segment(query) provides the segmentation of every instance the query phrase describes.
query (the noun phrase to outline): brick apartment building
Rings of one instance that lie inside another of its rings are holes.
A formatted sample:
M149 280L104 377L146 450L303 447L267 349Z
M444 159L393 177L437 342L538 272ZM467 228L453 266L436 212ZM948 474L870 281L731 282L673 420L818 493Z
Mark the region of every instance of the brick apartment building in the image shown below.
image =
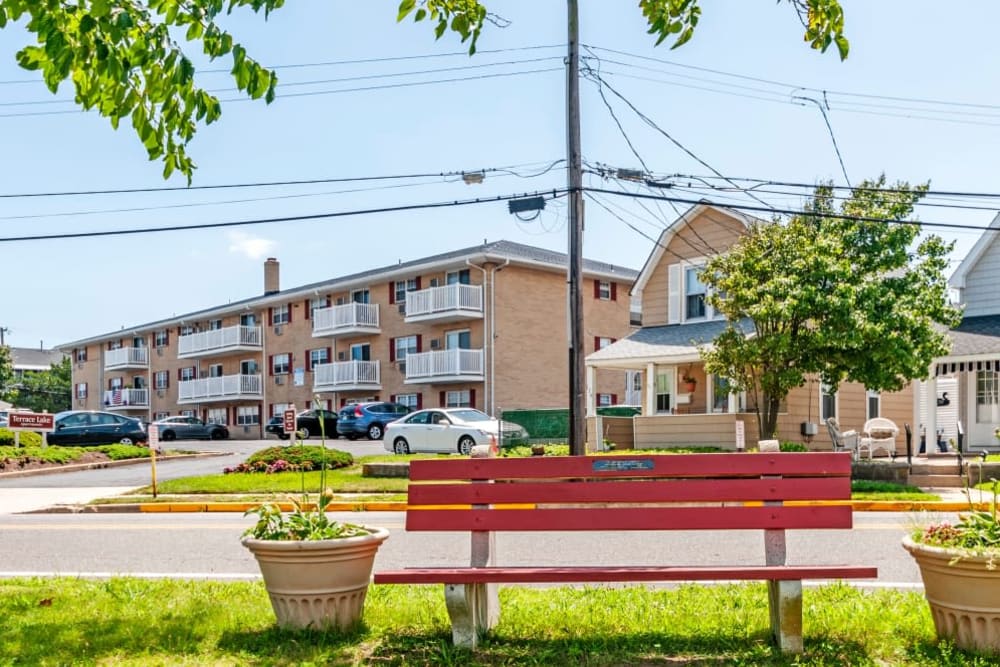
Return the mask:
M262 437L264 423L292 403L299 409L318 407L333 409L353 401L393 400L413 407L472 406L496 415L500 409L566 407L568 391L566 254L506 241L499 241L284 290L280 289L278 260L270 258L264 264L264 295L61 345L73 358L73 409L104 409L152 420L175 414L192 414L210 422L229 423L234 437ZM584 315L589 354L631 332L629 291L637 271L590 260L584 262L585 294ZM624 371L605 371L596 379L597 404L617 404L627 391Z

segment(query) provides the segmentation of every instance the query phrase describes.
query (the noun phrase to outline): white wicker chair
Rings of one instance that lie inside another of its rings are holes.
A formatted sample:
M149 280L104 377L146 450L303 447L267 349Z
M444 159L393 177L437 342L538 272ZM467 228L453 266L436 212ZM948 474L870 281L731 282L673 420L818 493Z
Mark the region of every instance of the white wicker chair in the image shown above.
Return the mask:
M867 448L871 459L874 449L885 449L888 454L895 455L896 451L895 441L900 429L890 420L885 418L873 418L864 423L862 430L861 442L859 449Z
M859 450L861 443L859 435L855 430L841 431L837 419L833 417L826 419L826 425L833 445L834 451L850 451L856 460L859 455Z

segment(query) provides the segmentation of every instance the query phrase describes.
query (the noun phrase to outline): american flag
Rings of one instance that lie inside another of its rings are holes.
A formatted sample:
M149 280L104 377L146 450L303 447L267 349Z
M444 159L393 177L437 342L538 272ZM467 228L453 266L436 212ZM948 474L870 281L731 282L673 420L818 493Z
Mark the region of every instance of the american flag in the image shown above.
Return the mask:
M111 405L121 405L122 401L122 390L117 388L112 390Z

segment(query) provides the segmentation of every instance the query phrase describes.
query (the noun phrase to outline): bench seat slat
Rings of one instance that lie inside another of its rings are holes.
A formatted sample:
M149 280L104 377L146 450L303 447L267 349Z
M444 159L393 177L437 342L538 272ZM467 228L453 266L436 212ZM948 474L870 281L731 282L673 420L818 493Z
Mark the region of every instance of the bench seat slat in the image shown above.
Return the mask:
M414 484L409 487L408 505L433 505L456 504L627 502L639 503L662 502L797 500L841 500L850 498L851 484L849 477L797 478L774 479L681 479L636 481L610 480L583 483L571 481L501 483L493 484Z
M481 531L672 530L731 529L799 529L852 528L852 508L848 506L759 506L753 507L593 508L461 510L412 508L407 511L406 526L407 531Z
M804 476L850 476L852 456L849 452L827 453L786 453L725 454L580 456L479 459L417 460L410 461L410 481L478 479L541 479L615 477L756 477L763 475Z
M877 567L832 565L828 566L772 566L680 567L654 566L598 567L495 567L415 568L377 572L374 578L375 584L429 584L433 583L452 584L487 583L582 583L615 582L690 581L724 581L877 578Z

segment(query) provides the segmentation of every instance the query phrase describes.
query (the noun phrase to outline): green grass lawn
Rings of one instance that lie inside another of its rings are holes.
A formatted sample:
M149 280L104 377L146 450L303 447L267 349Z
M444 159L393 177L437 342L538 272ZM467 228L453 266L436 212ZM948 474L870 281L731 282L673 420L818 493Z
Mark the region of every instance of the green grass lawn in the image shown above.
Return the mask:
M996 666L996 659L966 654L936 640L927 605L920 592L888 590L865 592L840 584L804 591L805 654L797 657L780 655L768 642L767 593L763 584L709 586L600 588L503 588L501 623L475 653L452 647L441 586L375 586L369 591L363 627L349 634L278 631L261 582L219 582L151 581L126 578L92 581L63 578L0 580L0 663L7 665L168 665L172 666L315 665L580 665L592 666L755 665L945 665Z

